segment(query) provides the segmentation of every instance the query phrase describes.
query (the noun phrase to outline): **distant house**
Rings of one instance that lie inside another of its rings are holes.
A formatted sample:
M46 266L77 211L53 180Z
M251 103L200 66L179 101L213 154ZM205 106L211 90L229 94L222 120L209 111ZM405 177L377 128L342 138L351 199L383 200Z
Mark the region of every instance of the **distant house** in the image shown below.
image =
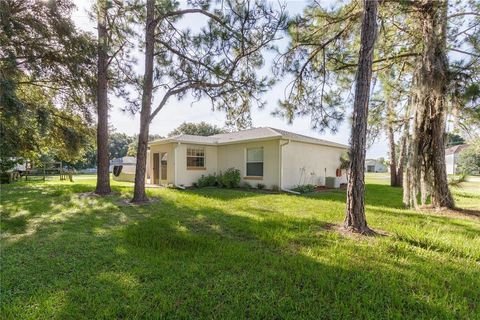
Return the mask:
M113 179L119 181L127 181L132 182L134 181L136 165L136 158L134 157L127 156L125 157L118 158L110 160L110 170L113 174Z
M178 186L190 186L198 180L202 175L213 174L233 167L240 170L242 181L248 182L254 186L259 183L263 184L268 188L276 187L284 189L303 184L321 184L325 181L325 177L335 177L338 173L341 154L348 149L348 146L341 144L268 127L264 127L209 136L181 135L149 142L149 155L147 171L151 184L172 184Z
M446 168L447 174L455 174L459 173L458 170L457 165L459 158L460 155L463 150L469 146L466 144L461 144L459 145L453 146L445 149L445 156Z
M365 162L365 171L368 172L382 173L387 172L387 167L383 162L376 159L366 159Z

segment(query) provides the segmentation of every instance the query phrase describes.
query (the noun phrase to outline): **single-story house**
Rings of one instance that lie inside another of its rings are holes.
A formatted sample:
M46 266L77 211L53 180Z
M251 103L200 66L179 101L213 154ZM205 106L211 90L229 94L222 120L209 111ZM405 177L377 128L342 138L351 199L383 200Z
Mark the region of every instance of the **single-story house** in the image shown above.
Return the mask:
M113 174L113 179L117 181L122 181L133 182L135 181L136 161L136 157L126 156L125 157L117 158L110 160L110 170Z
M464 149L468 147L468 145L466 144L461 144L459 145L453 146L445 149L445 156L446 168L447 174L455 174L459 173L458 171L457 164L461 153Z
M365 171L367 172L384 173L388 170L386 165L382 162L376 159L366 159L365 162Z
M255 186L259 183L264 184L266 188L273 188L288 189L297 185L310 184L322 185L327 177L335 177L339 174L340 158L341 154L347 150L349 146L341 144L268 127L261 127L235 132L208 136L180 135L150 142L147 172L151 184L171 184L177 186L191 186L203 175L214 174L232 167L240 170L242 182L246 181ZM341 174L340 180L345 179Z

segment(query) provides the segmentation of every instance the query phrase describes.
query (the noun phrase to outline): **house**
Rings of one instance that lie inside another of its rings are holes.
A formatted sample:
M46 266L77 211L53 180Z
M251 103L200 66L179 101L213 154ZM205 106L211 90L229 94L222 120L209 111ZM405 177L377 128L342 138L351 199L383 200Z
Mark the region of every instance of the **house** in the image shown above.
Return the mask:
M366 159L365 162L365 171L368 172L383 173L387 172L387 167L382 161L375 159Z
M123 181L134 182L135 178L136 164L136 157L124 156L126 157L117 158L110 160L110 170L113 174L113 179L117 181Z
M254 186L260 183L269 188L277 187L283 189L291 188L296 185L309 184L322 184L327 176L335 177L338 172L341 154L347 150L349 146L268 127L260 127L241 131L210 136L181 135L149 142L149 156L147 169L151 184L172 184L176 186L191 186L203 175L214 174L232 167L240 170L242 183L244 180Z
M445 149L445 156L446 168L447 174L455 174L459 173L457 167L458 160L461 153L464 149L468 147L468 145L466 144L461 144L459 145L453 146Z

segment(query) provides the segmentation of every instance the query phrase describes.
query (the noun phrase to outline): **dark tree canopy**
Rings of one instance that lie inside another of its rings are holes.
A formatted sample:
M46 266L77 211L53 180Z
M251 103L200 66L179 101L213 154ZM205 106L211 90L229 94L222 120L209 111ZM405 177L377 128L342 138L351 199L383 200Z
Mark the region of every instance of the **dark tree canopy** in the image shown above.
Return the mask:
M91 136L89 125L91 118L90 113L94 96L94 63L95 49L94 42L90 35L77 30L71 18L73 6L69 0L49 1L20 1L6 0L0 2L0 83L1 141L2 157L34 157L47 152L56 152L58 159L71 160L82 155L87 141Z
M216 126L203 121L199 123L195 123L191 122L189 123L185 122L175 129L170 132L167 136L174 136L182 134L208 136L226 132L225 130Z

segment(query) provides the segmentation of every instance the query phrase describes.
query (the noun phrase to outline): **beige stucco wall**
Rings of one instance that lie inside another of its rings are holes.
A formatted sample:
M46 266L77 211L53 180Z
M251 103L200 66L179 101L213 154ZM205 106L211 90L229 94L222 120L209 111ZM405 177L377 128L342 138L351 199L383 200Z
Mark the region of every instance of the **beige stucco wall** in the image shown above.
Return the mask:
M200 145L186 144L181 144L177 146L177 159L176 163L177 167L177 185L191 186L195 182L203 175L213 174L213 173L217 172L217 147L215 146ZM205 170L197 170L187 169L187 148L191 148L196 148L203 147L205 150Z
M326 167L328 176L335 176L336 170L340 165L340 156L345 149L292 141L282 147L279 146L288 141L276 139L272 140L258 141L216 146L172 143L150 146L149 161L149 175L153 178L153 153L167 152L167 169L168 183L187 186L191 186L195 182L203 175L214 174L232 167L239 169L241 173L242 181L247 181L254 187L259 183L265 184L268 189L274 186L280 186L280 179L284 188L290 188L299 184L318 184L318 178L324 176ZM246 148L258 148L263 146L264 154L264 177L259 180L246 179ZM188 170L186 164L186 155L188 147L204 147L206 170ZM281 179L280 158L283 160L283 170ZM175 152L178 158L175 159ZM177 177L175 182L175 173Z
M300 142L291 141L282 147L283 168L282 183L282 188L291 188L296 185L309 184L318 184L319 177L325 177L325 170L327 177L336 176L336 170L340 165L340 156L345 150L340 148Z
M271 140L250 142L218 146L218 170L224 170L233 167L239 169L241 173L242 181L246 181L254 187L259 183L265 184L267 188L272 188L273 185L279 186L279 139ZM264 166L263 179L259 180L249 180L244 179L246 175L246 152L247 148L258 148L263 146L264 152Z
M446 169L446 173L449 174L455 174L456 160L455 154L445 155Z
M174 184L174 165L175 161L174 154L175 145L172 143L168 144L156 145L150 145L149 160L147 161L148 167L147 165L148 175L150 178L150 183L154 184L153 183L153 157L155 153L160 153L167 152L167 184ZM160 169L159 172L160 175Z

